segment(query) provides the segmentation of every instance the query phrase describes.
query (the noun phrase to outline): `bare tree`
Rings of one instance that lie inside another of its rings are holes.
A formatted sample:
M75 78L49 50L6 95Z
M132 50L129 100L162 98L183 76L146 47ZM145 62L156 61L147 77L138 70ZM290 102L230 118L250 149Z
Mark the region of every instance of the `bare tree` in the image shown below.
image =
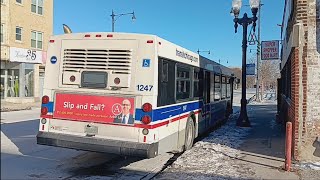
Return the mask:
M280 61L274 60L265 60L260 63L259 71L259 75L261 90L261 99L263 96L263 91L266 90L271 89L269 88L276 90L277 80L280 76L280 70L279 65Z

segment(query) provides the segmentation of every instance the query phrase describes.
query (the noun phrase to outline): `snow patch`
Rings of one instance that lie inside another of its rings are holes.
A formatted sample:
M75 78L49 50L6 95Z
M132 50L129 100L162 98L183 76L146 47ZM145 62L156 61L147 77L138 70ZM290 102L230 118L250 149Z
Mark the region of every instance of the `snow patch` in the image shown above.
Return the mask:
M237 127L235 122L236 118L234 115L225 125L211 133L205 138L195 143L193 148L187 151L183 154L169 167L160 174L156 179L194 179L192 178L201 179L226 179L235 178L237 179L242 178L251 177L254 173L251 169L236 162L236 159L242 156L237 148L239 148L245 137L248 135L251 128L243 128Z
M319 170L320 170L320 162L302 162L296 165L298 168L304 169Z

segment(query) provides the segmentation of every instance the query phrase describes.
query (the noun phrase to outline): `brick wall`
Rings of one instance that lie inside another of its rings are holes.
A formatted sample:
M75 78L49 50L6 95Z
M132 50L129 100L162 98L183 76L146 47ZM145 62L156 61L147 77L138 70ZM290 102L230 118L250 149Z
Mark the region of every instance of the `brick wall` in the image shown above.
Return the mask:
M300 139L299 136L299 79L300 75L299 70L299 49L297 48L293 48L293 49L290 56L291 68L291 78L292 76L291 83L291 102L289 107L288 114L289 121L291 121L293 126L293 131L292 129L293 137L293 141L292 148L293 146L292 152L294 159L299 159L299 149L298 147Z
M317 26L316 19L317 15L316 6L316 1L320 0L308 0L308 17L307 22L308 26L306 27L308 33L306 38L307 38L306 62L307 66L306 65L307 79L307 87L306 96L308 97L306 101L308 106L307 107L305 120L307 135L306 133L305 140L307 144L312 143L315 139L315 137L320 136L320 55L317 49L317 45L316 36L317 32L316 28Z
M311 152L306 153L306 147L310 147L315 139L320 135L320 55L318 51L319 47L320 32L319 27L320 27L319 12L320 0L294 0L294 9L293 18L288 23L289 25L287 31L292 32L292 25L299 23L302 24L302 37L299 42L300 42L299 46L292 49L289 57L291 64L291 100L289 104L288 115L288 121L293 122L293 157L297 160L307 160Z
M293 51L292 62L292 102L289 113L289 119L293 122L294 132L293 136L294 140L293 144L294 150L294 158L298 160L304 160L308 158L305 152L306 147L311 146L316 137L320 135L320 56L317 50L316 31L317 24L316 21L316 1L320 0L297 0L296 5L295 18L293 19L294 23L302 23L303 27L303 40L298 48L302 51L296 50Z

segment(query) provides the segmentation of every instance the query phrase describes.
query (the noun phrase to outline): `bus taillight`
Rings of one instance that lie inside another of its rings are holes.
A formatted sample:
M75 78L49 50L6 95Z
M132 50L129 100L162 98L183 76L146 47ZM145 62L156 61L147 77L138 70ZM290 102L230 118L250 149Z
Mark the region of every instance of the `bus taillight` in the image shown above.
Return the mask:
M151 121L151 117L147 115L146 115L141 118L143 119L141 119L144 124L149 124Z
M45 96L42 97L42 104L47 104L49 101L49 97L45 95Z
M148 112L152 111L152 105L149 103L145 103L144 105L143 103L142 109L144 112Z
M46 115L48 112L48 108L46 107L42 107L41 110L41 115Z

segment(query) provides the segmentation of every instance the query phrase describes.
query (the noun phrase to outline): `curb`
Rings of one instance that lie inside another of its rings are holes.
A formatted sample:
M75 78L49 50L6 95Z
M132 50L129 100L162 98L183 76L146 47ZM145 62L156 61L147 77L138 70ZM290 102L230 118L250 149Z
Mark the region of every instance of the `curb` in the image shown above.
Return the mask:
M252 97L247 100L247 104L251 103L255 98L256 95L253 95Z
M26 110L30 110L33 108L31 107L27 107L23 108L15 108L17 109L11 108L1 108L0 112L8 112L17 111Z

